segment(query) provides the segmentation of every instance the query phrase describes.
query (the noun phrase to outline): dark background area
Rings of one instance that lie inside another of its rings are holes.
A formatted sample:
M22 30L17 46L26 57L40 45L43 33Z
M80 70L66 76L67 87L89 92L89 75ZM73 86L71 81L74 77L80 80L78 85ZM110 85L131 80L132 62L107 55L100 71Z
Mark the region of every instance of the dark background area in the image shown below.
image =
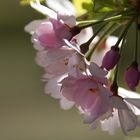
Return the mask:
M30 42L30 35L24 32L24 26L31 21L40 18L44 18L41 15L28 6L24 7L20 5L18 0L4 1L1 0L0 5L0 140L65 140L94 140L98 139L111 140L119 140L123 139L126 140L130 140L130 137L124 137L121 131L118 131L115 136L109 136L107 132L102 132L99 127L96 131L90 129L87 125L82 123L83 120L81 115L74 108L68 111L64 111L60 109L58 101L53 99L48 96L44 94L44 84L41 80L41 75L43 74L43 70L38 66L34 62L35 55L35 51L32 47L32 45ZM133 140L139 140L139 128L135 131L129 134L135 137Z

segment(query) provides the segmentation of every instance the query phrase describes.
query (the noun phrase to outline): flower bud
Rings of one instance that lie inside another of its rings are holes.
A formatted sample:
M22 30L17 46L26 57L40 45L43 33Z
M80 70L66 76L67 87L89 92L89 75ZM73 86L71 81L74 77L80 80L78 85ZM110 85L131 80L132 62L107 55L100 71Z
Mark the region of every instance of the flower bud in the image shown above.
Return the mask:
M133 62L127 69L125 73L125 81L130 89L132 90L136 90L135 89L139 82L140 78L140 73L138 69L138 65L137 62Z
M120 57L119 50L119 48L115 46L111 47L111 50L108 51L105 55L102 62L102 67L108 70L108 71L112 69L118 62Z

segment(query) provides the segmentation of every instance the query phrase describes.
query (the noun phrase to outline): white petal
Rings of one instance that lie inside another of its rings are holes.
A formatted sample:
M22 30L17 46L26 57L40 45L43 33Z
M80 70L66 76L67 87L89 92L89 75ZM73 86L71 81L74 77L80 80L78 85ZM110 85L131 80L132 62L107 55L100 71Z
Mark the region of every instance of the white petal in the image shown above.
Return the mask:
M124 98L139 98L140 100L140 94L129 90L127 90L123 88L119 87L118 91L120 96Z
M91 27L89 27L87 28L82 30L79 34L74 37L77 41L78 45L80 45L86 42L92 37L93 33L93 31Z
M47 55L47 51L38 51L36 55L36 56L35 60L38 65L42 67L46 67L50 62Z
M53 78L49 80L48 81L45 86L45 92L46 94L50 94L50 96L56 99L60 99L60 105L62 109L67 110L71 108L74 104L74 103L68 100L64 97L63 96L60 91L61 89L61 84L60 86L59 82L61 79L61 77L55 77L57 78Z
M93 76L97 78L98 81L104 83L102 84L107 84L107 79L104 77L107 75L107 71L106 71L102 69L96 64L92 62L91 62L89 66L90 71Z
M140 115L140 99L139 99L125 98L125 100L128 105L131 109L136 115Z
M129 98L125 98L125 100L135 106L140 109L140 99L135 99Z
M51 79L54 78L56 78L56 75L48 74L50 73L45 73L42 77L42 81L46 82Z
M61 75L67 73L67 65L64 64L64 60L62 59L58 59L58 60L53 62L48 65L47 65L45 69L47 73L54 75Z
M64 39L64 41L68 47L69 47L73 49L79 53L80 55L84 56L80 51L79 46L76 44L74 45L66 39Z
M40 43L37 39L36 42L34 40L33 47L33 48L39 51L43 51L44 49L44 47L40 45ZM33 37L33 36L32 35L32 37Z
M82 56L77 53L75 53L72 55L73 56L69 58L68 67L69 75L76 77L78 73L79 74L80 74L79 71L83 71L82 72L86 71L86 65L84 60Z
M40 4L39 0L34 1L36 2L30 1L30 3L31 7L38 11L39 12L41 12L43 14L55 19L57 19L57 15L56 12L50 9L45 6Z
M31 33L32 35L40 24L41 24L42 20L35 20L26 25L24 29L25 31Z
M109 36L106 41L106 45L110 47L115 45L117 43L118 39L118 37L114 36Z
M46 3L49 7L58 12L67 14L71 14L75 15L76 11L72 3L68 0L46 0Z
M61 77L56 77L58 78L55 78L48 80L47 84L45 86L45 92L46 94L50 94L53 98L60 99L61 97L60 89L61 87L58 83L58 82L60 78Z
M72 108L72 107L74 104L75 103L68 100L64 97L62 96L60 100L60 105L62 109L67 110L71 108Z
M114 116L108 117L110 118L103 120L105 121L101 121L101 126L104 131L108 131L110 133L108 134L114 135L118 127L119 128L120 127L120 123L118 115L118 111L116 110L114 110L113 115Z
M70 27L74 27L76 24L76 20L75 16L71 15L67 15L69 14L65 15L67 14L58 13L58 19L60 19L66 24Z
M122 129L125 135L126 133L126 136L128 132L135 129L138 125L138 121L136 116L132 111L124 110L118 110L119 120L120 118L120 124Z
M96 64L92 62L91 63L89 67L89 69L90 69L92 74L94 75L103 76L103 78L106 74L107 76L107 71L105 71L102 69Z
M130 110L127 105L121 97L113 96L111 98L112 105L114 108L126 110Z

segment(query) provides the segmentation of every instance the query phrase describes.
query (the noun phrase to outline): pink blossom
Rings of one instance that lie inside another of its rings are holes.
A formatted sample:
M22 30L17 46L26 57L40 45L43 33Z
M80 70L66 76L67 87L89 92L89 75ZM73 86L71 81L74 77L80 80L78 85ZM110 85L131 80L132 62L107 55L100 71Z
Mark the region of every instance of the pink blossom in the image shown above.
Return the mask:
M53 97L60 100L60 104L63 109L68 109L72 107L73 103L73 102L66 99L62 94L60 90L61 89L61 85L60 81L68 75L68 71L70 71L71 74L74 74L76 68L83 72L86 68L85 63L82 56L73 50L66 47L62 47L64 48L57 49L56 51L49 50L52 52L44 51L45 50L38 52L38 54L36 60L38 64L45 68L45 75L44 73L43 79L46 83L45 89L45 93L49 94Z
M70 101L74 102L77 107L82 109L83 113L84 111L85 118L85 122L87 123L91 123L103 115L108 111L110 107L110 103L109 98L111 96L111 92L110 92L101 84L107 84L106 81L106 77L100 78L101 76L105 76L106 72L105 72L96 65L97 64L91 63L91 66L90 71L93 70L90 74L84 74L78 71L77 70L75 75L70 75L69 73L69 76L65 78L61 81L62 85L62 95L67 99ZM94 73L94 71L95 71L97 72ZM93 72L94 74L93 76Z
M85 61L83 56L79 52L77 47L73 45L69 46L71 47L64 46L60 48L56 49L51 49L38 51L37 54L36 58L36 62L45 69L45 74L44 78L47 79L49 79L49 77L53 77L62 76L62 75L67 74L71 71L72 74L73 69L76 68L81 69L79 70L85 71L86 67Z
M62 94L60 88L61 90L61 83L60 81L67 76L68 76L68 71L70 71L70 74L73 74L76 68L77 69L81 71L85 71L85 64L83 60L82 59L81 55L80 55L75 52L75 53L71 55L72 56L68 58L68 56L69 55L63 56L68 59L66 59L60 58L60 60L58 59L55 60L54 63L50 64L49 68L46 68L46 72L43 78L45 80L46 84L45 89L45 93L50 94L52 97L60 100L60 104L62 109L68 109L72 107L74 103L74 102L69 100L65 97ZM44 67L46 61L42 60L42 62L40 62ZM63 64L59 62L63 62L63 60L66 60L64 64Z
M42 22L38 22L38 24L35 24L35 22L31 22L31 24L27 25L25 28L25 30L29 32L32 30L33 36L34 36L33 40L35 43L38 42L40 43L40 45L47 49L49 48L50 49L58 48L62 47L65 43L64 44L63 39L65 39L69 40L72 38L73 34L72 27L74 27L76 23L76 20L74 16L72 15L57 13L54 11L40 4L38 0L35 1L37 2L32 2L31 0L31 6L37 10L48 16L48 19L46 20L42 20ZM37 27L34 29L34 33L33 31L33 27Z
M37 54L36 59L37 64L44 68L45 72L44 76L43 74L43 79L46 83L45 89L45 93L50 94L51 96L60 100L61 107L64 109L67 109L71 107L73 103L69 101L61 94L60 89L61 84L59 83L61 79L67 76L68 72L72 74L75 74L75 69L78 69L84 72L86 68L85 67L85 63L82 56L79 51L78 48L69 46L69 43L66 47L64 40L71 40L71 39L73 35L72 28L75 26L76 22L75 16L71 14L67 13L60 13L58 10L58 13L44 6L39 3L39 0L34 1L36 2L31 1L31 5L33 8L47 16L47 19L34 21L27 25L25 28L26 31L31 33L32 37L32 41L34 44L34 48L38 50ZM92 33L92 29L88 29L88 32L83 30L84 31L79 34L81 35L82 33L82 38L86 38L86 40L89 36L89 31L90 33L90 37ZM81 42L80 39L77 40L78 36L78 34L75 38L77 41L79 43Z
M72 33L70 31L70 27L69 27L62 22L58 20L52 19L48 19L50 20L42 23L41 23L39 27L37 28L36 33L36 34L41 45L45 47L46 48L59 48L63 46L64 44L63 39L67 39L70 40L72 36Z
M55 76L59 76L65 74L67 71L67 67L69 59L75 51L67 47L63 47L59 49L50 49L37 52L36 62L45 69L45 73L48 74Z
M37 50L41 48L41 49L45 48L46 49L60 48L61 47L65 44L62 39L66 39L70 41L72 38L73 37L77 40L78 44L80 44L89 39L92 35L92 28L88 28L84 29L80 32L79 28L76 27L76 21L75 14L74 14L67 10L62 10L56 12L43 5L40 4L39 0L34 1L36 2L30 1L32 7L36 10L44 14L45 15L47 15L47 18L43 20L37 20L33 21L27 25L26 24L25 31L26 31L32 34L32 41L34 44L34 48L38 49ZM57 3L58 7L63 7L63 9L65 9L65 7L72 7L72 3L71 5L70 2L64 2L58 1ZM47 4L49 4L49 6L54 7L54 6L51 1L47 1ZM77 33L81 32L80 33L80 34Z

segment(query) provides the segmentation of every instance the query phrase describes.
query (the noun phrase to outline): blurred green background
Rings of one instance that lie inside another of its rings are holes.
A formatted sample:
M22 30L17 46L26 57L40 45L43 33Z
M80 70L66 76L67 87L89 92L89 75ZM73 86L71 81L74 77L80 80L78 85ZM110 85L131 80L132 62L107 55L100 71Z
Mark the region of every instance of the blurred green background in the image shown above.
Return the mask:
M134 140L139 140L140 132L139 134L139 129L131 133L129 137L124 137L121 131L118 131L115 136L111 136L106 133L101 131L100 128L96 130L90 130L89 126L82 123L82 116L78 114L76 109L72 109L68 111L64 111L59 107L59 103L55 100L44 94L44 83L41 82L41 75L43 74L43 70L38 66L34 63L35 52L30 41L30 35L24 32L24 26L31 21L35 19L42 18L42 16L28 6L24 7L20 5L18 0L11 0L7 1L1 0L0 5L0 70L0 140L58 140L90 140L94 139L115 140L130 140L132 136Z

